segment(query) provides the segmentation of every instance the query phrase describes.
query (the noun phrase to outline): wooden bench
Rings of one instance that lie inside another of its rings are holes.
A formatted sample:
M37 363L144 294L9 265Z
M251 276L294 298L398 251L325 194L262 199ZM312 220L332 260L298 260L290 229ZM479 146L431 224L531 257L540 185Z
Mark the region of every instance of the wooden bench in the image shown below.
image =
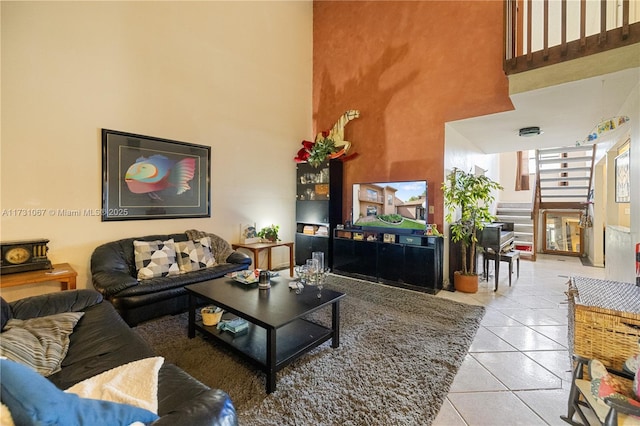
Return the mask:
M501 253L499 256L499 262L508 262L509 266L509 287L512 283L513 265L513 261L516 260L516 266L517 278L519 278L520 256L520 250L510 250L512 251ZM492 252L482 252L483 260L483 274L484 278L488 281L488 270L489 260L494 260L495 264L496 282L494 291L497 291L498 285L498 281L497 277L499 273L499 264L496 258L496 254Z

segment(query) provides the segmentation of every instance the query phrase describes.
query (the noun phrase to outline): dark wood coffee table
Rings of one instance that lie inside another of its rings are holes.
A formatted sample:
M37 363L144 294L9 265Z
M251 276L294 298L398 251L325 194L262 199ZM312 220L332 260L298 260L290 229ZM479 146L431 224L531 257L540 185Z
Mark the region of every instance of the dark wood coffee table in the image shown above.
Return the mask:
M257 284L245 285L228 278L222 278L185 286L189 296L189 314L188 337L193 338L197 330L222 342L239 354L260 367L266 374L266 392L270 393L276 390L276 372L307 352L330 339L332 348L339 347L339 301L345 294L323 288L319 299L317 287L307 287L299 294L287 287L290 280L283 278L275 278L271 280L271 288L267 290L258 289ZM247 334L235 336L226 331L220 331L214 326L204 326L201 321L196 322L196 307L201 305L204 300L222 308L233 316L243 317L250 323ZM307 314L330 305L332 309L332 319L330 328L303 318Z

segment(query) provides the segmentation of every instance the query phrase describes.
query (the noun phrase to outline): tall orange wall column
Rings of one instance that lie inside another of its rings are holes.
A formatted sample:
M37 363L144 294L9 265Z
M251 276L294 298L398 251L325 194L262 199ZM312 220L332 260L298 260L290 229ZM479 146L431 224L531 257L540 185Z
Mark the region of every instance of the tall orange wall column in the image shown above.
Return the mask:
M344 112L350 109L360 109L361 116L347 125L344 138L353 143L350 153L358 153L358 157L345 162L344 202L343 219L348 220L352 201L352 183L400 180L429 180L429 205L435 207L435 213L429 215L429 222L438 224L443 230L443 201L440 187L444 177L444 126L445 122L513 109L508 93L508 81L502 69L503 51L503 2L498 0L486 1L315 1L313 13L313 111L316 132L329 129Z

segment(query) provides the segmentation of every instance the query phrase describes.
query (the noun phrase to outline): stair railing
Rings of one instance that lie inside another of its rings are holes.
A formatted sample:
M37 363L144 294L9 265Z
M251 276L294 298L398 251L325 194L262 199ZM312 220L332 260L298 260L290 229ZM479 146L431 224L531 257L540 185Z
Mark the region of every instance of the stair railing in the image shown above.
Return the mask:
M530 258L532 261L536 261L537 248L538 230L538 223L540 214L539 211L540 195L539 186L540 188L539 182L540 176L539 171L539 167L537 159L537 149L536 152L536 178L533 183L534 187L532 193L532 210L531 217L533 225L532 234L532 254Z

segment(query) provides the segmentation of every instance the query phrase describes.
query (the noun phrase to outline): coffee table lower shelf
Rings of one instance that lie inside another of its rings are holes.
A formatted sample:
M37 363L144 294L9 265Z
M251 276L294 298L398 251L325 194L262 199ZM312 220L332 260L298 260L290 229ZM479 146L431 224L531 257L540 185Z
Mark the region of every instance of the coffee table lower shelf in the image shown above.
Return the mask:
M299 357L325 342L333 338L333 330L316 323L302 319L297 319L273 331L275 338L275 360L273 364L269 358L268 330L250 322L247 333L235 336L229 332L219 330L214 326L206 326L200 321L195 321L195 329L206 335L214 338L223 342L234 351L259 367L266 375L266 384L267 394L275 391L276 373Z

